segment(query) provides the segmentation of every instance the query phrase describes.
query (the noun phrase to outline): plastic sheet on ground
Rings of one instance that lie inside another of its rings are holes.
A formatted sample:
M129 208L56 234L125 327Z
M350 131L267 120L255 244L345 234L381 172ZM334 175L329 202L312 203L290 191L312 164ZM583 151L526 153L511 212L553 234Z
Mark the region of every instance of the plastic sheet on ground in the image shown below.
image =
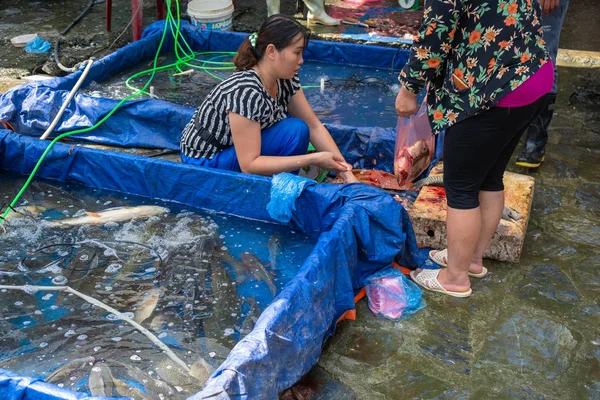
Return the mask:
M407 213L393 198L381 190L359 184L346 185L308 185L295 201L295 210L291 216L290 225L320 239L317 245L296 276L263 313L252 332L235 346L226 360L207 383L205 389L193 398L205 398L217 393L226 393L233 398L275 398L278 392L292 385L316 363L323 343L334 331L336 322L346 311L354 309L354 292L362 287L367 276L391 264L394 257L403 265L414 266L418 264L418 249ZM267 211L272 179L185 165L174 162L103 151L60 143L55 146L38 173L42 177L72 182L155 198L169 199L195 207L273 222ZM0 156L2 169L29 173L48 143L2 129L0 133ZM147 176L158 176L158 181L148 181Z
M49 51L51 47L51 44L47 41L39 37L37 37L25 44L24 50L28 53L45 53Z
M346 312L354 309L354 296L371 274L390 265L394 259L404 266L416 266L421 260L407 212L390 196L381 190L359 184L345 185L307 185L295 200L288 224L320 240L295 277L262 314L252 332L240 341L194 399L228 396L232 398L276 398L277 394L297 381L316 364L324 341L334 332L337 320ZM272 186L269 178L191 166L173 162L58 143L51 151L38 172L38 176L154 198L167 199L198 208L267 221L275 222L267 210ZM11 90L0 97L0 120L10 123L19 134L0 129L0 169L29 174L49 142L37 140L46 129L81 72L62 78L25 84ZM77 136L81 139L104 144L137 147L177 149L182 128L192 115L193 109L157 100L127 101L121 109L96 130ZM328 126L348 161L360 168L392 169L395 133L393 129ZM307 59L356 65L358 60L374 67L401 68L408 55L407 51L380 47L311 41L306 53ZM142 40L131 44L95 63L85 83L99 82L118 72L152 57L156 51L163 26L160 20L146 29ZM92 126L116 105L117 101L77 94L57 126L56 133ZM192 48L210 51L235 51L246 34L199 30L183 23L182 30ZM15 389L7 392L8 398L31 399L86 398L72 392L63 398L62 392L50 392L35 382L0 371L0 381Z
M56 385L46 383L38 379L22 376L0 368L0 398L4 400L57 400L61 399L78 400L103 400L110 399L107 397L91 396L84 393L75 392L57 387Z

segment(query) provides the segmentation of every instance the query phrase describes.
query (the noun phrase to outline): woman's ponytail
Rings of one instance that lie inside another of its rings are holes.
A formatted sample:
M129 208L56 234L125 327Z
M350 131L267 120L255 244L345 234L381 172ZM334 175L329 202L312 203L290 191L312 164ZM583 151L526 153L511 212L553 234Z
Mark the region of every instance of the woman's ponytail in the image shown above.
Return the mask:
M258 63L258 59L254 48L248 37L242 43L238 49L233 61L236 68L236 70L246 70L251 68Z

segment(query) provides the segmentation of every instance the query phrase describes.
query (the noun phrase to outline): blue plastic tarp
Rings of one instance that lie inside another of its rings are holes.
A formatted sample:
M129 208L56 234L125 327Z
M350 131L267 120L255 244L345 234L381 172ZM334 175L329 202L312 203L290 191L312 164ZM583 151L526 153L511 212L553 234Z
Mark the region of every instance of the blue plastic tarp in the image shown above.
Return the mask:
M308 185L297 194L289 225L319 239L315 248L297 275L263 313L252 332L238 343L207 383L205 389L193 398L208 398L218 394L238 398L272 398L302 377L317 362L323 342L335 331L336 322L346 311L354 309L354 295L370 274L390 265L394 258L405 266L417 266L421 260L407 212L385 191L359 184L348 185ZM266 209L271 197L272 182L270 178L196 167L158 159L151 159L122 153L102 151L59 143L50 152L38 172L38 176L153 198L166 199L199 208L266 221L276 222ZM19 86L0 97L0 120L10 123L20 134L0 129L0 169L29 174L49 143L35 139L47 128L81 72L66 77ZM158 100L127 101L122 108L97 129L76 137L98 143L136 147L177 149L181 132L194 110ZM347 160L357 167L392 170L395 132L391 129L327 125ZM408 55L407 51L381 47L311 41L306 53L306 59L345 64L401 68ZM131 44L95 63L85 83L99 82L131 66L152 58L157 50L164 22L157 22L146 29L142 40ZM91 126L108 114L117 101L77 94L54 132L64 132ZM246 34L200 30L184 23L181 30L194 49L208 51L235 51ZM24 391L23 399L46 399L44 392L22 378L20 385L33 389ZM168 42L163 51L168 51L172 44Z
M417 266L420 261L413 230L406 212L392 197L383 191L363 184L346 185L307 185L295 201L295 209L291 214L290 226L319 239L315 248L298 273L263 313L253 331L236 345L226 360L207 383L205 389L193 398L204 398L216 393L226 393L233 398L275 398L278 392L290 386L314 366L320 354L322 344L335 330L336 321L347 311L354 309L354 295L369 275L389 265L395 257L402 265ZM271 189L271 178L191 166L180 163L57 143L37 173L42 177L81 184L154 198L168 199L195 207L273 222L267 210ZM1 169L29 173L49 143L6 130L0 130L0 165Z
M179 141L182 130L193 114L194 109L155 99L128 100L104 123L92 131L75 135L74 137L101 144L148 148L179 149ZM40 137L48 127L82 73L79 71L68 76L39 82L26 83L10 90L0 97L0 120L9 123L20 134ZM327 124L329 130L351 162L358 168L372 168L374 158L364 158L365 154L377 155L377 169L392 171L395 131L390 128L360 128ZM305 52L305 59L322 62L383 68L401 69L409 55L407 50L384 47L328 42L312 40ZM153 59L159 45L165 21L157 21L145 30L142 40L130 44L94 63L82 86L86 86L93 82L101 82L135 65ZM54 131L54 135L92 126L106 116L120 101L94 97L78 93L74 97ZM248 34L219 31L200 30L184 22L181 30L187 42L197 51L235 51ZM173 40L168 34L162 49L163 53L172 52Z
M55 385L46 383L38 379L22 376L0 368L0 399L5 400L59 400L63 399L74 400L105 400L110 399L107 397L91 396L87 394L59 388Z

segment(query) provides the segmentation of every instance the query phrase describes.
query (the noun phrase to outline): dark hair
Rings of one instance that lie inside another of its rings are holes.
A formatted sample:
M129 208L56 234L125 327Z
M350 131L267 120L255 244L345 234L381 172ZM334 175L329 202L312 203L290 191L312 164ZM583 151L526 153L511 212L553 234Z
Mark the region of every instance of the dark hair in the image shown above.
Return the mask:
M259 29L255 48L251 44L248 37L241 44L233 61L237 70L244 70L249 69L256 65L263 57L266 49L269 44L273 44L277 50L281 50L291 44L296 37L301 33L304 38L304 46L307 46L310 35L310 31L294 19L282 14L274 14L265 20Z

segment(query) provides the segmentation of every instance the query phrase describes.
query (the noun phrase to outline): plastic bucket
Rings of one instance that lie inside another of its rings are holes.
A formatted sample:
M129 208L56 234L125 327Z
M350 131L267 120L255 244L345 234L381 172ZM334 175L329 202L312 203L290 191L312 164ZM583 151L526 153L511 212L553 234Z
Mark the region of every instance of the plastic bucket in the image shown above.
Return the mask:
M190 16L192 24L201 28L212 30L230 30L232 26L232 16L234 8L231 0L193 0L188 4L187 13Z

